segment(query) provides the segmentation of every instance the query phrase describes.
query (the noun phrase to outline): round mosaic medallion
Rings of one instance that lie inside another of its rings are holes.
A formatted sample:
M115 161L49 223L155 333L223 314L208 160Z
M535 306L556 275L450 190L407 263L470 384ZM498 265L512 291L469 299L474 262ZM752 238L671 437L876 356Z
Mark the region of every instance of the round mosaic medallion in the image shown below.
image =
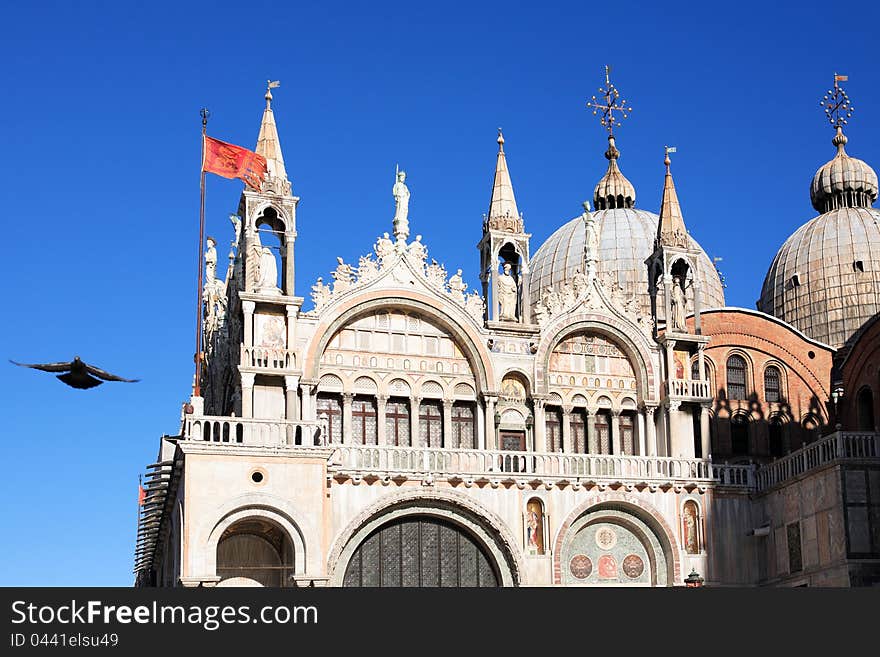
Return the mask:
M636 579L644 572L644 562L640 556L633 554L629 554L624 558L622 566L624 572L629 578Z
M592 563L588 556L581 554L573 556L570 562L570 571L573 576L579 579L585 579L592 573Z
M599 548L603 550L610 550L617 544L617 535L615 531L609 527L601 527L596 531L595 540Z

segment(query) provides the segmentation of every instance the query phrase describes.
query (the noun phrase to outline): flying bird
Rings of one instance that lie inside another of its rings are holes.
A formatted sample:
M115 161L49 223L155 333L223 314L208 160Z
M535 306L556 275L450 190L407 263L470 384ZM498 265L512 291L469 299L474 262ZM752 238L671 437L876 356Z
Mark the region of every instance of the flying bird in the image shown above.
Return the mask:
M100 385L105 381L136 382L140 379L128 379L117 376L86 363L76 356L72 362L66 362L39 364L31 364L19 363L10 359L10 362L18 366L27 367L49 372L64 372L56 377L69 386L80 389L87 389Z

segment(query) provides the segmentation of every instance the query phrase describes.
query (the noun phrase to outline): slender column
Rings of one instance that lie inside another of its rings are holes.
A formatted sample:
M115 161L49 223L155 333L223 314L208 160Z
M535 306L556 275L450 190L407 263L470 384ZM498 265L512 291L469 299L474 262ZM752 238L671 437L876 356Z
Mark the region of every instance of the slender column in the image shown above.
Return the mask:
M343 444L352 445L352 411L353 393L347 392L343 394L343 435L342 440Z
M485 414L486 416L485 407L481 404L477 403L476 406L477 434L477 449L484 450L486 447L486 423Z
M286 347L289 351L295 349L296 333L296 323L297 307L292 305L286 305L287 323L287 338Z
M699 376L699 380L706 380L705 373L705 345L701 344L698 347L698 360ZM712 394L710 390L710 395Z
M709 405L701 404L700 411L701 442L702 458L706 459L711 458L710 420Z
M612 453L615 455L623 455L623 446L620 433L620 417L621 411L617 409L613 409L612 412L611 425Z
M419 414L421 398L417 397L410 397L410 445L413 447L419 446Z
M453 401L445 399L443 401L443 408L442 447L449 449L450 448L456 448L460 446L453 443L452 413Z
M491 280L491 314L490 319L493 321L498 321L499 306L497 296L497 280L499 261L497 255L492 255L491 270L490 276Z
M244 346L249 348L253 346L253 315L255 308L255 302L251 301L242 301L242 309L244 317Z
M534 432L535 440L534 451L547 452L549 451L546 441L546 424L545 401L544 399L533 398L534 414Z
M377 445L384 445L388 444L386 430L386 405L389 398L387 395L377 395L376 399L377 405Z
M657 452L656 423L655 418L656 406L647 406L645 409L646 433L646 456L655 456Z
M524 264L521 269L521 277L520 293L521 297L520 302L521 314L520 319L520 323L530 323L530 299L529 295L530 283L530 271L528 265Z
M587 408L586 426L587 434L588 454L598 454L600 452L595 429L595 420L597 412L597 408Z
M285 240L284 249L285 255L284 280L282 284L284 294L290 296L294 296L295 288L294 246L296 235L294 230L285 231Z
M637 438L638 442L638 456L645 456L645 447L646 443L645 438L645 419L643 411L639 411L636 415L637 419L637 430L638 434Z
M497 449L497 445L495 419L495 408L496 398L493 396L484 396L485 403L486 423L486 449L492 450Z
M573 453L573 447L571 443L571 418L572 406L562 406L562 451L565 453Z
M667 379L671 382L675 377L674 347L676 342L673 340L668 340L666 343L667 371ZM672 393L672 387L670 382L668 391Z
M300 379L300 393L302 409L299 417L303 420L313 420L317 419L315 396L317 393L317 385L312 382L305 382Z
M299 377L292 375L284 375L285 387L286 409L286 418L294 420L300 420L300 415L299 401L297 394L299 382Z
M241 373L242 399L242 417L247 418L253 418L253 389L255 378L255 373Z

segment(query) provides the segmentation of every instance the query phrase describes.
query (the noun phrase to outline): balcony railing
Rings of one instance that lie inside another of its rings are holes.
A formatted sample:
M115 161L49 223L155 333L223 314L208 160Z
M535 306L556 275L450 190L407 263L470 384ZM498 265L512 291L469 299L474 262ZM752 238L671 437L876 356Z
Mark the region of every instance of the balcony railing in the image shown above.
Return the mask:
M757 489L762 492L787 480L837 460L875 458L880 457L880 434L864 432L835 432L786 456L761 467L755 472Z
M665 383L666 387L667 395L674 398L693 399L711 399L712 395L710 389L710 385L708 381L698 380L686 380L672 379Z
M241 366L268 369L292 369L296 368L295 353L293 350L278 348L256 347L248 347L241 344L240 351L240 362Z
M237 445L271 447L314 447L323 445L323 434L320 423L313 421L269 420L270 419L239 418L223 416L188 416L184 421L184 435L188 440Z
M362 475L393 476L397 474L472 479L484 477L489 480L506 477L552 480L590 479L634 483L702 482L739 487L754 487L754 466L714 464L709 460L684 458L527 452L492 450L397 447L393 446L324 444L325 431L320 422L308 421L276 420L194 415L185 417L183 429L186 440L219 445L288 448L329 447L336 448L330 462L339 470Z

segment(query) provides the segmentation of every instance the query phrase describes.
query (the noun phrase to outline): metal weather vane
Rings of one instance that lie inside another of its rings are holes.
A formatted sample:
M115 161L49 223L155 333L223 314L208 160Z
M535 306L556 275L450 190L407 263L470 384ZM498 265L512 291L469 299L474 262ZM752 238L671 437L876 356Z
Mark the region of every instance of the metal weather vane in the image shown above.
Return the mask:
M829 90L820 102L829 121L832 126L837 129L841 129L843 125L847 125L847 120L852 116L854 109L847 94L844 89L840 87L839 82L848 81L848 76L834 73L834 85L833 89Z
M595 94L587 103L587 108L592 108L594 116L602 113L600 123L608 130L609 134L613 134L613 128L621 126L620 119L628 119L628 113L632 111L632 107L628 107L625 99L620 99L620 93L610 80L611 66L605 65L605 87L598 89L604 100L600 100ZM615 112L620 113L619 117L615 116Z

